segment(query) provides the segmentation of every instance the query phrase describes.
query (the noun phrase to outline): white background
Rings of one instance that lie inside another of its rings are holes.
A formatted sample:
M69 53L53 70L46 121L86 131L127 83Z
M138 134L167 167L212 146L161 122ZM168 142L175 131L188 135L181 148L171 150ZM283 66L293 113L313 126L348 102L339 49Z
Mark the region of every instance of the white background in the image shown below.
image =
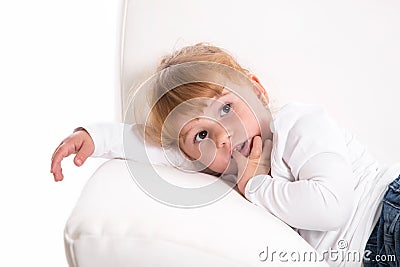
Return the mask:
M64 251L63 232L66 221L76 202L85 183L102 160L91 159L82 168L74 168L71 157L63 164L65 179L62 183L55 183L50 172L50 159L53 151L63 138L70 134L75 127L87 122L112 121L115 117L114 109L116 18L116 2L109 0L73 0L65 1L43 0L0 1L0 110L2 126L0 142L1 153L0 174L0 266L67 266Z
M66 221L76 202L85 183L102 160L91 159L81 168L74 168L71 157L63 163L65 178L62 183L54 183L49 171L51 155L56 146L77 126L89 123L115 120L115 87L117 28L118 1L106 0L72 0L66 1L44 0L0 1L0 110L2 125L0 144L1 151L0 192L0 266L67 266L64 253L63 232ZM237 32L229 27L228 21L221 20L227 28L225 41L236 44L225 48L240 56L245 66L263 73L259 75L276 97L322 103L339 121L358 135L362 142L368 144L372 152L380 158L390 162L399 161L397 154L400 143L398 136L400 125L398 118L400 53L398 49L400 42L399 4L395 1L335 1L314 8L310 16L303 16L285 1L280 1L282 9L271 10L268 22L270 34L263 37L263 32L247 27L243 24L242 33L248 34L248 38L237 39ZM262 17L263 11L248 5L239 20L246 22L255 17L255 12ZM141 28L148 36L146 47L150 50L158 46L154 33ZM174 8L165 1L157 1L158 13L173 12ZM291 47L291 55L284 51L279 43L271 44L271 35ZM333 7L341 17L336 21L325 15ZM295 16L299 19L298 28L287 22ZM263 61L257 58L258 51L265 51ZM254 51L248 51L248 39L254 47ZM317 22L324 22L331 27L327 28ZM164 50L170 51L172 47L166 45ZM340 50L331 50L339 45Z
M125 62L125 71L124 82L128 85L142 79L139 74L142 66L146 66L163 54L168 53L181 46L206 41L226 49L237 59L240 64L258 76L264 86L276 102L281 103L295 101L322 105L338 124L354 133L359 141L380 161L391 163L400 160L398 153L400 142L398 135L400 131L400 112L398 106L400 92L400 1L394 0L324 0L320 1L310 0L257 0L245 1L241 0L223 1L206 0L196 1L176 0L163 1L159 0L131 0L127 20Z

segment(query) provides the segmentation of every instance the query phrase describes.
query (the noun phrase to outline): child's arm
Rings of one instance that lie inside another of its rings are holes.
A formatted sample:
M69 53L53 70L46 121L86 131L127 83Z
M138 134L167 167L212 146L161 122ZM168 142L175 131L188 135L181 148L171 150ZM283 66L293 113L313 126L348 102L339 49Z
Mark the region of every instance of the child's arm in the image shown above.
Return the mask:
M120 123L98 123L75 129L75 131L80 130L84 130L89 134L93 141L94 145L94 150L91 156L111 159L114 158L125 158L124 153L123 139L124 137L124 127L129 128L134 127L131 125Z
M75 165L81 166L88 157L117 158L132 160L139 162L170 166L170 164L165 157L163 152L159 147L146 145L139 132L143 129L138 125L132 124L133 125L118 123L105 123L88 126L83 128L77 128L72 134L62 141L53 154L51 168L55 181L59 181L63 180L63 175L61 165L62 160L72 154L76 154L74 161Z
M53 153L50 172L53 173L54 179L56 181L62 181L64 177L61 166L62 160L72 154L76 154L74 160L74 164L79 167L84 164L84 163L88 157L119 158L123 158L124 154L123 147L123 134L124 124L118 123L102 123L104 124L99 124L88 126L84 128L80 127L74 130L72 134L63 140Z
M292 182L282 178L265 175L259 175L255 177L249 182L245 188L245 197L255 204L263 207L288 224L293 227L302 229L324 231L335 230L344 225L347 221L351 213L353 206L352 190L353 184L351 169L345 160L333 154L327 153L313 156L300 170L299 175L302 179ZM325 171L327 166L329 166L329 172Z
M242 178L246 183L241 191L249 200L255 204L263 207L292 227L303 229L324 231L335 230L347 222L354 206L353 172L347 158L347 149L342 132L337 126L333 124L325 114L316 113L305 116L294 125L287 136L282 159L278 158L274 160L283 160L287 166L287 171L292 173L294 180L275 176L271 177L265 173L260 175ZM238 163L239 173L248 173L250 172L239 168L255 168L249 165L242 167Z

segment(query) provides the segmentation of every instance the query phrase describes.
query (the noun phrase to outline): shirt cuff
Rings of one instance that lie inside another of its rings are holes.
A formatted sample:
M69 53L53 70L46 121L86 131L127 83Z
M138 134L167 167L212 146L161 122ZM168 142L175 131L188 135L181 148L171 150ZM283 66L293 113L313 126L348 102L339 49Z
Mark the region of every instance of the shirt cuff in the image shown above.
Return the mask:
M264 174L262 174L254 177L247 182L247 184L245 188L245 197L249 200L251 201L251 199L254 194L268 179L272 179L272 177L268 175Z
M94 124L90 125L85 125L85 126L74 129L74 132L81 130L83 130L87 132L91 138L94 144L94 150L91 156L92 157L102 157L105 153L106 155L106 147L107 131L111 131L111 126L105 126L102 124Z

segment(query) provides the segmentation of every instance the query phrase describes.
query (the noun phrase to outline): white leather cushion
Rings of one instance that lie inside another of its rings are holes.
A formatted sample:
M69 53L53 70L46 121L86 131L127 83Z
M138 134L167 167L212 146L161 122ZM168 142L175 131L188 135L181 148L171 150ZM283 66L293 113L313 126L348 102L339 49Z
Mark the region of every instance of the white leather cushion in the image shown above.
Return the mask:
M124 160L112 160L107 162L98 169L87 183L67 223L65 230L65 245L69 266L94 266L98 267L107 266L225 266L264 266L270 262L272 251L277 251L273 260L273 266L290 266L294 264L289 253L302 253L306 251L310 253L314 251L297 233L274 216L249 202L233 189L225 197L211 204L198 208L178 208L165 205L150 197L139 188L132 178ZM195 181L194 184L215 182L215 177L199 173L193 174L184 173L171 167L155 166L158 172L169 180L180 181ZM297 262L301 266L328 266L323 262ZM129 162L132 168L153 168L148 164ZM260 261L259 256L263 250L262 258L266 256L265 251L268 246L269 254L267 262ZM223 181L217 180L221 187L230 188ZM279 258L278 252L287 252L286 256Z

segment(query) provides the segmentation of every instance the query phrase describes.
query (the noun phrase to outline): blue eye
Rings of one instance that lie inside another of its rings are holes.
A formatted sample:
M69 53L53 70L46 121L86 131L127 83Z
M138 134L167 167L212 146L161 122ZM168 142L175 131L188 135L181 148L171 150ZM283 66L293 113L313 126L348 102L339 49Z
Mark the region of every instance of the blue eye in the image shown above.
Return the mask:
M231 111L231 104L225 104L222 108L220 112L220 116L223 116L227 114Z
M208 133L208 132L204 130L202 131L201 131L195 135L194 140L195 144L197 142L201 142L203 140L207 137Z

